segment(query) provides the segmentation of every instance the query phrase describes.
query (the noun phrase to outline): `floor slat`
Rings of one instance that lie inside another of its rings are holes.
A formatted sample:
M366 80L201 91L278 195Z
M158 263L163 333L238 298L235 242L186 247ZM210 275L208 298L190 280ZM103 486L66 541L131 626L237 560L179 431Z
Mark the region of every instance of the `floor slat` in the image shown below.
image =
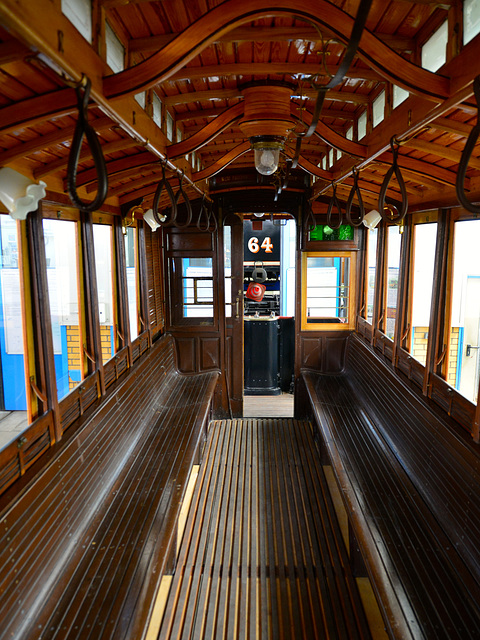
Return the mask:
M309 423L290 419L241 419L213 422L210 427L208 443L197 481L159 636L160 640L187 639L272 640L302 638L370 639L370 635L354 579L350 572L347 555Z

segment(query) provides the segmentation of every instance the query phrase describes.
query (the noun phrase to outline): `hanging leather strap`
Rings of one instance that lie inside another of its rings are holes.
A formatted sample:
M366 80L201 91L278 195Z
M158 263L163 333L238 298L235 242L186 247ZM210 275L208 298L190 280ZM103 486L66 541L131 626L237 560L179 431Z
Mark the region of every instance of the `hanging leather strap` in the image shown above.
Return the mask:
M105 200L108 190L108 176L106 164L98 137L92 126L88 122L88 105L91 88L91 80L84 76L80 85L74 88L77 96L78 117L70 150L67 171L67 189L73 205L82 211L91 212L100 208ZM97 174L97 193L95 199L91 202L85 203L78 197L76 179L82 144L84 135L91 150Z
M406 215L408 208L408 197L404 181L398 163L398 155L399 145L392 136L390 143L393 159L392 165L387 172L384 177L379 196L378 205L379 212L384 220L391 222L400 223ZM392 208L385 205L386 194L391 178L395 174L400 189L401 199L399 214L395 215L392 211ZM385 213L389 210L390 214Z
M349 42L341 62L336 73L327 84L318 88L314 111L311 123L307 131L302 133L297 134L295 154L292 163L292 168L296 168L298 163L301 147L302 139L311 137L316 130L327 91L335 87L343 81L357 51L369 12L373 0L361 0L353 26Z
M467 199L465 192L464 184L469 161L477 141L480 135L480 75L474 79L473 85L474 93L477 104L477 123L471 130L464 148L462 154L458 169L456 181L456 192L459 203L467 210L473 213L480 213L480 204L474 204Z
M346 205L346 218L349 224L355 227L359 227L362 223L365 214L363 201L360 189L358 185L358 180L359 174L358 170L354 167L352 171L353 177L353 185L348 198ZM357 219L352 219L351 212L352 205L355 194L357 195L359 210L359 215Z
M342 213L341 204L336 194L336 186L337 185L333 184L333 194L330 200L327 211L327 224L330 228L335 230L340 228L343 221L343 217ZM338 220L336 224L332 223L332 212L335 205L338 215Z
M152 206L153 216L156 222L165 226L170 226L175 222L177 213L175 193L166 177L165 162L162 165L162 177L157 186L154 197ZM158 206L163 189L164 187L169 197L171 207L170 220L162 220L158 211Z
M210 224L210 212L206 204L206 196L207 195L203 194L199 213L196 225L199 231L203 231L204 232L208 231ZM202 224L202 217L205 217L205 225Z
M191 225L192 217L192 209L190 201L186 193L183 189L184 172L182 171L179 181L179 188L176 194L175 199L176 206L177 210L177 214L175 224L176 228L185 228ZM183 198L186 207L187 213L186 221L182 224L178 224L178 203L181 195Z

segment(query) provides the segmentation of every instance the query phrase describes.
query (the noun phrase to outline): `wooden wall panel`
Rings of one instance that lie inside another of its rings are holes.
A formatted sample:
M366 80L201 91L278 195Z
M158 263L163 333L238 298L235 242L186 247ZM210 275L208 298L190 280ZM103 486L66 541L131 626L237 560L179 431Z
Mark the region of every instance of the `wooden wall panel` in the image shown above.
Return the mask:
M196 370L196 352L195 337L175 337L175 349L177 369L182 373L194 373Z
M180 252L184 251L193 252L199 251L206 252L212 252L214 249L214 236L211 232L202 233L197 230L189 232L173 228L168 230L167 237L167 250L170 252L176 251Z
M211 371L220 369L220 337L200 337L198 341L200 369L202 371Z
M346 341L350 332L333 333L325 332L325 333L314 335L301 334L300 338L301 342L301 357L300 368L309 368L317 370L324 373L335 373L341 371L344 365L344 361Z

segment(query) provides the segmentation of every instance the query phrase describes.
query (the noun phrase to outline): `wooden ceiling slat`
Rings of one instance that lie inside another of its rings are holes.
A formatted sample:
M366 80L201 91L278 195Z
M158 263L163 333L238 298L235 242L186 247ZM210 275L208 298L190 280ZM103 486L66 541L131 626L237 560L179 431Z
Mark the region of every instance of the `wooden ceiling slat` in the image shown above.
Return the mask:
M0 166L4 166L26 156L51 146L71 141L75 129L75 125L72 126L60 129L48 134L39 136L31 141L18 145L0 153ZM108 117L99 118L91 122L92 125L97 132L99 132L111 126L113 121Z
M418 139L413 139L404 143L406 147L437 156L437 157L453 161L454 163L459 164L461 158L462 152L448 147ZM480 159L472 156L469 161L469 166L476 169L480 169Z
M40 179L55 172L66 169L68 165L68 155L34 171L34 176L36 180ZM102 151L105 157L110 153L113 153L141 145L136 140L121 138L123 139L118 140L102 145ZM80 161L82 162L92 159L93 157L92 151L89 146L83 148L80 154Z

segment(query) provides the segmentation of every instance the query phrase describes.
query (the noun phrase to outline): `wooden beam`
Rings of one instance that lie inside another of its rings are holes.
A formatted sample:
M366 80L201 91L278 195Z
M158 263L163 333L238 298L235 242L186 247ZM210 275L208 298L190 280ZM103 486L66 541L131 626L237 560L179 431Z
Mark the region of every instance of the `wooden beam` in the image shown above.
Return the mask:
M301 13L296 0L244 0L240 3L236 0L226 0L201 16L161 50L133 67L104 79L103 92L105 97L111 99L140 92L166 81L217 39L242 24L266 17L299 15L303 20L307 20L318 26L331 28L345 44L349 41L354 22L352 17L326 0L303 0ZM358 51L358 57L366 62L386 79L415 94L422 95L435 102L440 102L450 95L450 82L449 78L425 70L415 65L393 51L371 32L364 30Z
M222 113L222 109L213 109L199 109L177 113L175 117L175 122L182 122L199 119L216 117ZM355 121L355 113L338 109L322 108L321 118L341 119L349 121Z
M431 123L431 127L437 129L450 133L464 137L468 137L472 129L471 125L446 118L438 118Z
M269 42L282 41L286 42L301 41L317 42L321 41L319 33L316 29L305 27L239 27L220 37L214 41L215 44L222 43L230 44L236 42ZM134 38L129 41L129 52L146 52L159 50L177 37L178 33L138 38ZM414 38L376 32L376 36L383 42L393 49L404 51L412 51L416 48ZM339 40L334 38L330 41L337 44Z
M412 149L439 157L453 162L459 164L463 152L451 148L422 140L416 139L411 139L404 143L405 146ZM475 157L471 156L469 162L470 167L480 170L480 159Z
M20 42L16 40L11 40L4 42L0 43L0 66L13 62L24 59L28 54L31 54L30 50Z
M226 100L236 98L243 98L241 90L237 88L235 89L221 89L215 90L197 91L166 96L161 101L167 106L173 106L177 104L189 104L187 103L215 100ZM358 105L367 105L370 101L368 96L345 91L337 91L329 90L326 96L326 100L345 102L352 103ZM317 93L314 89L302 89L301 95L294 92L293 97L298 98L307 97L312 99L316 99Z
M168 78L168 82L173 82L206 78L205 79L231 76L274 75L272 74L287 75L291 75L300 74L308 76L326 76L326 71L320 64L303 64L283 62L279 63L265 62L267 63L237 63L207 66L185 67ZM382 75L371 69L361 69L351 68L345 75L346 78L357 79L376 82L383 82ZM329 67L328 71L332 74L336 73L339 67Z
M218 115L216 119L209 123L199 131L181 142L167 146L167 154L169 158L176 158L190 153L197 150L210 142L223 131L233 125L244 114L244 104L241 102L228 108Z

